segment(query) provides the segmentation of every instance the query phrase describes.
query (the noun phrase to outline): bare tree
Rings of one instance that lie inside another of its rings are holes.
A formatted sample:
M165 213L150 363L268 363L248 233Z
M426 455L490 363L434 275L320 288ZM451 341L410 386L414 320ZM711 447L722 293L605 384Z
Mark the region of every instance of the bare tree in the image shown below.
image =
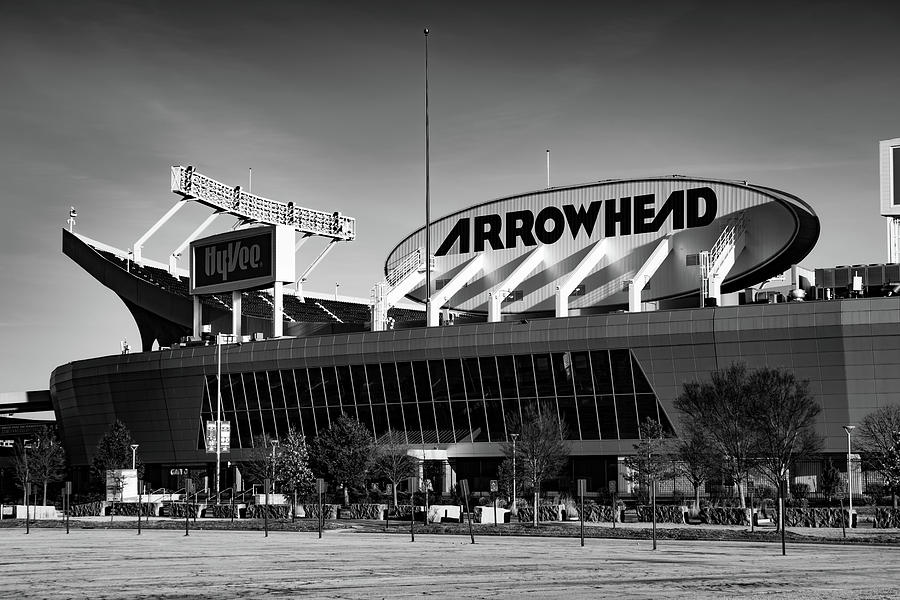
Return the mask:
M529 405L524 409L521 423L515 415L507 422L507 429L510 433L517 432L519 436L515 449L517 464L521 464L525 481L533 492L533 503L534 509L533 524L537 526L539 515L539 496L542 482L556 476L566 463L569 455L569 448L565 441L567 434L566 427L558 418L554 407L547 403L542 403L535 405ZM513 457L513 443L505 442L500 446L505 456Z
M748 410L751 395L750 376L745 365L736 363L725 369L712 372L709 382L690 382L684 384L682 393L674 402L675 407L683 413L688 427L702 432L719 458L721 472L731 477L737 484L742 509L746 507L743 489L743 478L749 471L752 457L757 446L756 433L752 426L752 416Z
M747 409L750 421L746 425L754 431L756 460L754 467L781 490L786 483L790 466L797 460L814 454L821 448L822 439L814 430L815 419L822 409L809 392L808 381L796 379L793 373L783 369L762 368L750 373L748 384L749 394Z
M658 421L648 418L639 425L640 440L634 446L635 454L625 457L624 463L632 472L626 479L635 483L642 489L652 492L655 488L656 482L672 477L673 467L671 459L667 451L665 440L666 436L663 428Z
M131 433L125 424L117 419L100 439L95 449L92 459L91 467L96 480L105 484L108 470L125 469L130 468L132 461L132 454L131 445L135 443ZM134 462L140 479L143 470L143 466L139 456Z
M267 479L271 479L274 491L275 481L280 481L279 457L278 444L272 444L273 440L268 435L255 435L253 439L253 449L245 449L244 453L245 459L241 463L242 470L249 481L261 484Z
M702 431L688 425L686 436L680 439L677 443L675 451L675 461L673 466L676 472L686 478L692 485L694 492L694 512L700 509L700 489L703 484L708 481L718 468L714 456L715 452Z
M883 477L892 494L894 508L898 507L898 494L900 494L900 405L892 405L879 408L865 416L859 428L857 447L865 455L867 462L873 466Z
M407 453L407 445L401 442L402 433L392 429L383 435L376 445L373 473L391 482L392 487L394 507L398 504L397 490L398 484L409 477L416 475L417 469L416 459Z
M31 481L41 483L43 487L43 505L47 505L47 490L50 483L63 480L66 472L66 453L56 435L54 428L45 425L34 439L28 452L28 470Z

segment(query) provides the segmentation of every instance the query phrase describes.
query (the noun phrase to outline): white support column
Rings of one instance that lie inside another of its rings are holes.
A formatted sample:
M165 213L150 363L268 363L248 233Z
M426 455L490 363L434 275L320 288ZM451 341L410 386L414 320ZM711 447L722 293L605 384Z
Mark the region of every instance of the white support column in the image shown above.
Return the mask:
M446 302L462 288L468 280L478 273L483 268L484 254L478 254L473 258L440 290L431 296L427 317L427 326L432 327L438 325L440 311L442 306Z
M206 219L170 254L169 261L169 273L175 276L176 272L177 264L178 259L190 243L194 240L209 226L219 213L215 212Z
M273 295L273 337L283 337L283 283L279 281L274 282Z
M507 279L502 282L488 293L488 322L499 322L501 319L501 303L506 296L521 284L530 273L539 265L543 263L545 250L545 246L541 245L534 249L514 270Z
M607 239L605 238L595 244L571 273L558 287L556 293L556 317L568 317L568 298L575 289L600 262L606 255L606 245Z
M900 262L900 217L893 216L891 217L886 217L887 224L888 248L888 261L891 263L896 263ZM900 177L899 173L896 177Z
M232 291L232 334L236 337L236 341L239 341L242 334L241 329L242 301L242 296L240 291Z
M187 199L181 199L160 219L142 236L137 240L133 246L134 263L142 264L142 247L157 230L163 225L182 207L187 203Z
M201 300L199 295L192 296L193 312L192 335L195 337L200 337L202 330L202 307Z
M658 269L663 263L671 250L671 235L664 237L650 255L647 260L641 267L630 282L628 290L629 306L629 312L641 312L641 293L643 289Z

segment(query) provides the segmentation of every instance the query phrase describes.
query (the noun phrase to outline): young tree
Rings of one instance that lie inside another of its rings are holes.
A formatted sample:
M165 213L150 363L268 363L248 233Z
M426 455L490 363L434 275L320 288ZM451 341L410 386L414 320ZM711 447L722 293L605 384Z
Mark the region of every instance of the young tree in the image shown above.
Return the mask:
M106 484L106 472L110 470L131 468L132 454L131 445L135 443L131 433L123 422L117 419L100 439L94 452L91 465L93 473L97 481ZM139 478L144 468L139 457L135 460Z
M738 491L742 508L746 507L742 484L743 478L750 470L752 456L757 446L756 435L748 409L750 402L750 376L745 365L735 363L725 369L712 372L709 382L689 382L684 384L682 393L674 402L675 407L683 413L687 427L701 432L720 458L720 470L738 483Z
M898 494L900 494L900 405L892 405L879 408L865 416L859 428L857 446L867 460L885 479L885 483L892 493L894 509L898 507Z
M787 482L790 466L797 460L811 455L820 449L823 440L814 430L815 419L822 409L809 392L808 381L796 379L793 373L779 368L761 368L750 373L747 383L748 399L746 414L749 421L746 425L753 431L756 458L754 469L760 472L779 489L783 489Z
M284 483L281 488L292 493L294 506L296 507L298 495L304 496L312 493L315 488L315 477L309 465L309 455L305 437L302 432L290 427L276 454L278 464L276 466L280 480Z
M665 442L665 431L659 422L648 418L639 425L640 441L634 445L635 454L625 458L624 463L633 473L626 479L637 484L641 489L645 489L652 493L657 482L671 477L673 472L671 459L666 451Z
M344 490L344 506L349 505L349 486L360 487L364 486L373 461L374 438L368 429L356 419L343 414L316 438L314 449L315 464L320 471Z
M66 458L65 451L57 437L54 428L45 426L33 440L28 451L28 469L31 482L40 482L43 487L43 505L47 505L47 490L50 483L63 480L66 472Z
M390 429L377 443L373 468L375 474L388 480L392 484L394 506L398 504L397 491L398 484L409 477L415 476L417 472L417 464L415 458L407 454L407 446L400 441L403 433Z
M273 491L276 481L281 481L279 465L280 461L280 443L273 444L273 440L268 436L260 434L253 437L253 449L246 449L244 453L245 458L241 465L242 471L247 479L252 482L262 484L267 478L271 480Z
M674 468L677 473L685 477L692 485L694 492L694 510L698 511L700 507L700 487L716 473L718 468L714 450L702 431L688 425L686 436L678 441L676 447Z
M517 467L520 463L527 486L532 489L534 510L533 525L538 525L540 491L542 482L556 476L566 463L569 455L569 449L566 443L567 431L565 425L560 423L554 407L547 403L543 403L536 405L529 405L524 409L521 423L516 416L512 416L507 424L507 429L510 433L517 432L519 436L515 447ZM505 442L500 446L505 456L511 458L513 453L513 442Z
M825 497L827 502L831 502L836 493L841 485L841 481L840 472L829 459L822 472L819 482L819 486Z
M500 492L506 496L512 502L512 497L514 476L513 469L513 462L510 456L502 459L498 466L497 475ZM521 463L517 460L515 466L515 487L516 491L524 491L526 483ZM510 510L516 515L517 509L510 504Z

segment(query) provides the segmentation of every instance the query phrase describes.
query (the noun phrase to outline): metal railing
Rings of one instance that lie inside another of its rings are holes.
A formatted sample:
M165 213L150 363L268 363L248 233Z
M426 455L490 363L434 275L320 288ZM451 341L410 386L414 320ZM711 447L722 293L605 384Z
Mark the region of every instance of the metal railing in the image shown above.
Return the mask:
M187 198L193 198L211 207L249 221L271 224L292 226L299 232L310 235L316 235L347 241L355 239L355 219L336 212L332 213L296 206L292 203L284 203L245 192L239 186L231 187L195 171L193 167L173 166L171 172L171 190Z

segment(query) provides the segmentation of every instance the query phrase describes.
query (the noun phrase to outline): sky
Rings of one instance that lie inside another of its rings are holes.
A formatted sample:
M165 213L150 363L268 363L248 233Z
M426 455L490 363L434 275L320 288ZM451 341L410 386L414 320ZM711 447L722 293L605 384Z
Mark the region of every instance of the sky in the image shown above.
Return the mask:
M424 26L428 26L432 215L436 218L473 204L546 186L545 149L551 149L553 186L615 178L676 174L743 180L784 190L806 200L820 216L822 231L817 247L801 264L812 267L887 261L885 225L879 215L877 141L900 136L900 85L896 44L900 10L898 2L705 2L502 2L92 1L0 0L0 391L47 389L51 370L70 361L119 352L120 339L139 340L138 330L122 301L61 254L61 233L71 205L78 209L77 232L120 248L128 248L178 200L169 187L169 166L187 165L230 185L245 185L252 167L254 194L311 208L340 212L357 218L357 240L339 245L309 279L305 289L368 297L394 244L423 224L425 191ZM144 247L144 256L161 261L208 215L207 209L189 204ZM228 229L234 221L220 216L208 233ZM314 258L313 248L298 257L298 268Z

